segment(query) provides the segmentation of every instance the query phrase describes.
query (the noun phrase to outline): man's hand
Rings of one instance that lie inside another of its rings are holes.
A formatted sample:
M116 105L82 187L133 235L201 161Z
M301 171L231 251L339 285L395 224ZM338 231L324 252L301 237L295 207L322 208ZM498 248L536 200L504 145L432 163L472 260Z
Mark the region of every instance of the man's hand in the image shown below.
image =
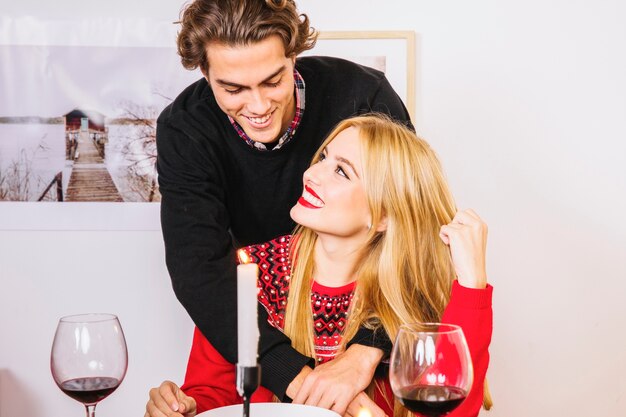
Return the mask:
M303 384L306 378L313 370L309 366L305 366L289 385L286 390L286 395L293 400L296 396L299 390Z
M146 412L144 417L194 417L196 414L196 403L195 399L187 395L174 383L170 381L165 381L157 388L152 388L149 393L150 398L146 406Z
M287 396L295 388L297 393L293 399L293 403L312 405L330 409L341 415L345 414L348 406L352 404L358 395L371 383L376 367L382 358L383 351L376 348L354 344L344 352L336 356L332 361L318 366L314 370L304 371L300 373L288 388ZM366 400L359 396L361 400L354 406L356 407ZM293 386L300 383L301 387ZM367 398L372 405L374 403Z

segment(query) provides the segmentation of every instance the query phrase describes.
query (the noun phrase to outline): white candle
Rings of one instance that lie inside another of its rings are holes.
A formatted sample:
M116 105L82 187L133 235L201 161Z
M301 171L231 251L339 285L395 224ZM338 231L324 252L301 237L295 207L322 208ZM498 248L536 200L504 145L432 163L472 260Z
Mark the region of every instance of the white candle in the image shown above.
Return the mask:
M253 367L257 365L257 356L259 336L259 332L257 320L258 288L257 290L258 266L254 263L245 263L237 266L237 314L238 318L237 322L238 328L238 366Z

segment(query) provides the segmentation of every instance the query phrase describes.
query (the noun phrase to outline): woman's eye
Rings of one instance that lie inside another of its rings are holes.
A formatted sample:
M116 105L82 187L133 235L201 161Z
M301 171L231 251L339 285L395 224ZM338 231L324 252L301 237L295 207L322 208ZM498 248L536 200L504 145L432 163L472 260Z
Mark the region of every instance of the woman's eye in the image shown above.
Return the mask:
M350 178L348 176L341 166L337 166L337 169L336 167L335 172L344 177L348 179Z
M320 162L326 159L326 157L324 153L320 153L318 156L318 162Z

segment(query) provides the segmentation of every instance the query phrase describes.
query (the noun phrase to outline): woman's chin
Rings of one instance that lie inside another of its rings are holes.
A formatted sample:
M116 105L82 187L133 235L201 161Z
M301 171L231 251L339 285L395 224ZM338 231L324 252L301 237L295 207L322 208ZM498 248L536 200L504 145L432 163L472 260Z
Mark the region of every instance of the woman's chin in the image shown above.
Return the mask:
M297 214L298 209L298 205L296 202L296 205L291 208L290 212L290 216L293 221L298 224L300 224L299 219L298 212Z
M315 231L316 230L315 223L311 219L307 212L307 211L311 211L310 210L297 204L290 210L290 216L293 221L297 224L301 226L309 228Z

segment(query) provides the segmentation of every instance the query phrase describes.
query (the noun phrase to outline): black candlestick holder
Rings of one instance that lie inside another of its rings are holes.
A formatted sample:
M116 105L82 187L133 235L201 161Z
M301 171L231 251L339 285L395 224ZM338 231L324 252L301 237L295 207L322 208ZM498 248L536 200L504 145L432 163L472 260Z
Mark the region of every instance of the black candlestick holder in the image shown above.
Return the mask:
M237 390L239 394L243 399L243 417L249 417L250 399L252 395L260 385L261 369L260 365L254 366L243 366L237 365L237 376L236 380Z

